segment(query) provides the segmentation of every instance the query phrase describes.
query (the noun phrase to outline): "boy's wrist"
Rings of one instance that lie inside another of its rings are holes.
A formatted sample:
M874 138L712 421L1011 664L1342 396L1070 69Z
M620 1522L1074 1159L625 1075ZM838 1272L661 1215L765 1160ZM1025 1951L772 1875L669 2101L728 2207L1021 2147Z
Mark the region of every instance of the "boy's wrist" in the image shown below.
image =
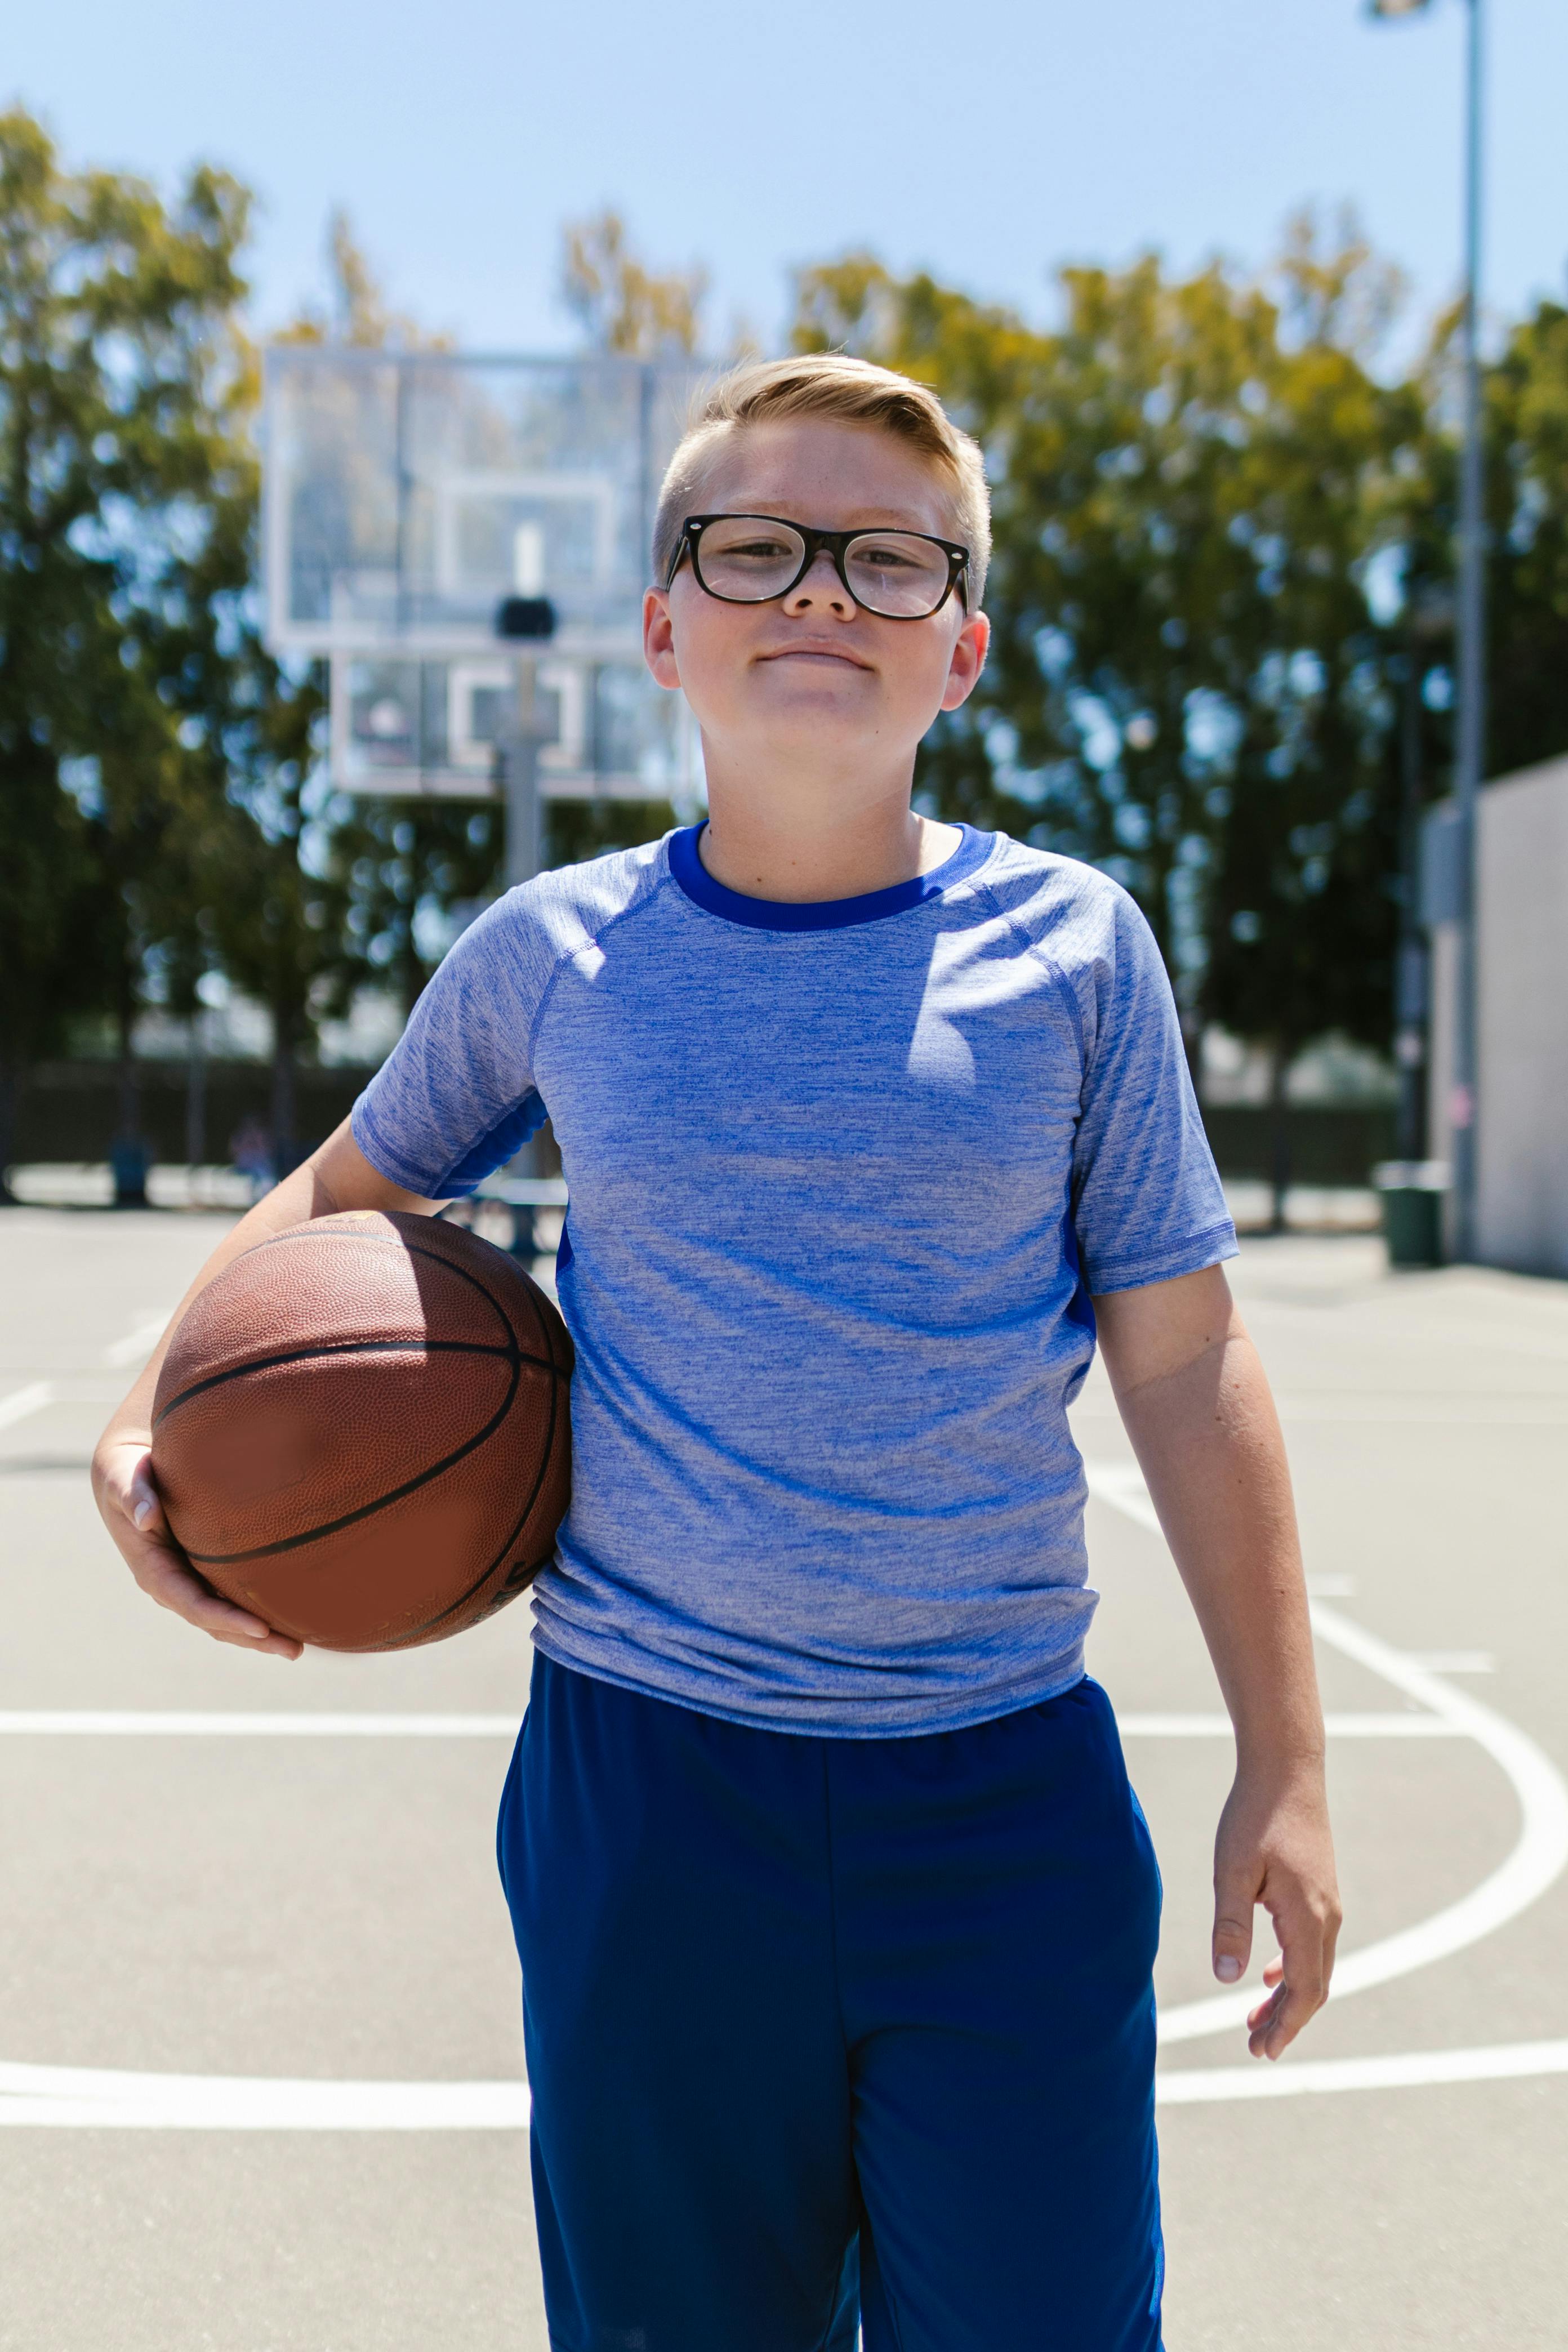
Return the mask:
M134 1449L139 1454L151 1452L152 1436L151 1428L139 1420L123 1423L111 1423L101 1433L94 1448L90 1467L91 1481L95 1490L100 1490L115 1456L126 1448Z
M132 1445L149 1451L152 1442L152 1430L143 1421L109 1424L100 1435L96 1451L105 1453L125 1445Z
M1239 1722L1233 1722L1238 1769L1249 1775L1292 1779L1309 1776L1321 1781L1326 1763L1326 1739L1321 1718L1315 1723L1283 1729L1278 1723L1255 1727Z

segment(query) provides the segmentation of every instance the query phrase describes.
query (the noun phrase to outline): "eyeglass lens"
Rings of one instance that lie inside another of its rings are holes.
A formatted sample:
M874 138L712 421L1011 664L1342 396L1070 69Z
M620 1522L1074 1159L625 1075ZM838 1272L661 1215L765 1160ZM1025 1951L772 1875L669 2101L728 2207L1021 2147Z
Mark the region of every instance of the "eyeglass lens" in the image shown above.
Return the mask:
M733 602L763 602L784 593L800 572L806 542L794 527L764 519L741 516L722 518L703 527L697 551L700 581L712 594ZM935 611L949 589L949 562L942 547L916 534L889 530L861 533L847 543L844 566L853 595L868 610L887 617L923 617Z

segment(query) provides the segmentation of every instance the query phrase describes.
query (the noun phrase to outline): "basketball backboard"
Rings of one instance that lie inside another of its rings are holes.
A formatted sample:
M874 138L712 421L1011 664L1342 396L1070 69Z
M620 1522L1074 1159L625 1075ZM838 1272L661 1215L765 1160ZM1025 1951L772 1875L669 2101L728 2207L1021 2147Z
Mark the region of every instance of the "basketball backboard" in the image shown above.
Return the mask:
M486 799L496 790L497 761L511 732L517 699L516 660L493 650L459 660L416 660L337 655L331 661L331 771L337 788L353 793ZM537 733L537 787L545 798L601 797L689 801L700 787L695 731L684 699L655 688L637 657L622 661L574 661L548 647L537 659L533 705Z
M700 376L695 364L602 357L529 359L279 344L267 352L263 509L266 638L278 653L331 662L332 780L346 791L489 796L514 708L519 659L532 660L539 789L548 796L691 797L698 784L694 732L681 698L663 695L645 675L640 652L640 612L657 488ZM550 643L525 649L497 635L503 603L547 598L555 620Z

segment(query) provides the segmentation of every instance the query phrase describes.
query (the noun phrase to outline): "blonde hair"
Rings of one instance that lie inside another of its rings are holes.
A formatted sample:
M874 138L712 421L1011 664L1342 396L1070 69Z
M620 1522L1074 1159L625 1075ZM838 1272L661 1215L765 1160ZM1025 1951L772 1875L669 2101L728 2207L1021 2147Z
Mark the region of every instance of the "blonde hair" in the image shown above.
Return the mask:
M991 548L990 504L981 450L974 439L952 421L933 391L913 379L844 353L829 352L741 365L715 383L695 407L691 424L677 447L664 477L657 509L652 549L655 578L662 584L667 576L683 520L700 502L703 484L721 445L741 428L763 422L815 417L874 427L903 441L925 458L943 481L956 536L972 551L964 585L970 611L980 608Z

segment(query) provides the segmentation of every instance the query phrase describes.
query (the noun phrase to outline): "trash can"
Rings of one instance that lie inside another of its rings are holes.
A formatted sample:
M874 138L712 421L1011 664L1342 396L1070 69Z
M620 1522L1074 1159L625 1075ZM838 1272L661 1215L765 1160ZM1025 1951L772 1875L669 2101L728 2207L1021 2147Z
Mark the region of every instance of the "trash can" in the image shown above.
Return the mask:
M143 1139L137 1136L121 1135L111 1142L109 1154L114 1191L114 1205L118 1207L143 1207L147 1205L146 1183L151 1162L151 1153Z
M1392 1267L1431 1267L1442 1263L1442 1203L1449 1184L1449 1171L1444 1163L1429 1161L1389 1161L1373 1168L1372 1181L1380 1196L1383 1228Z

